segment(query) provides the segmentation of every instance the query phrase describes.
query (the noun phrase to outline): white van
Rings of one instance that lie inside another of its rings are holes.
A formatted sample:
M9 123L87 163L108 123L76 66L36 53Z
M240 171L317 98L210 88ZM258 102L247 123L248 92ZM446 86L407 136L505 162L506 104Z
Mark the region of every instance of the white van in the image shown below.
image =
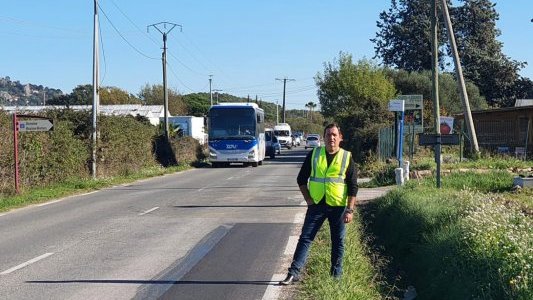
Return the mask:
M287 147L285 148L291 149L293 146L293 142L291 128L289 124L285 123L280 123L274 126L274 133L282 147Z

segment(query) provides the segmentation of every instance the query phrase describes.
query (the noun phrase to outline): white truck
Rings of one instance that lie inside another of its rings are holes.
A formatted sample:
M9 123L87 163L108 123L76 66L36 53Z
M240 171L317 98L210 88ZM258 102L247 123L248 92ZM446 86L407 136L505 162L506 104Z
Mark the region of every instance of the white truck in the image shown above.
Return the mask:
M169 124L175 129L173 130L178 130L179 135L190 136L198 140L201 145L207 142L207 134L205 130L204 121L204 117L186 116L173 116L168 118L169 120Z
M278 123L278 124L274 126L274 133L282 147L287 147L285 148L291 149L293 146L293 142L291 128L289 124L285 123Z

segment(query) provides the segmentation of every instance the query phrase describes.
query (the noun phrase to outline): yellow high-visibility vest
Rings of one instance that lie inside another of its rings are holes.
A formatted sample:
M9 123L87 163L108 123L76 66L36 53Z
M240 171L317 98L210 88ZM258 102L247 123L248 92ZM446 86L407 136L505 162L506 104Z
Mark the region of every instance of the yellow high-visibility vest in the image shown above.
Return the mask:
M311 165L311 175L309 179L309 188L310 194L315 204L319 203L324 196L326 197L326 204L330 206L347 206L347 186L345 183L346 173L352 153L341 148L329 166L327 165L326 152L325 147L318 147L313 150Z

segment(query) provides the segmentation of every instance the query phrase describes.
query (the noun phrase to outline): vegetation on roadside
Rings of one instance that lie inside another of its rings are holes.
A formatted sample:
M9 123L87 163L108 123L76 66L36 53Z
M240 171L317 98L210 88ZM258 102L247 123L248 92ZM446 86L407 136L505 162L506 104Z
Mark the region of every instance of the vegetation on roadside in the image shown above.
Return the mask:
M99 121L99 137L96 150L97 166L97 180L93 180L91 174L91 123L90 112L65 109L43 111L42 116L54 119L54 130L50 132L24 132L18 134L18 155L20 194L15 196L14 173L13 140L10 115L0 110L0 148L5 150L0 153L0 210L6 210L63 196L96 189L123 182L175 171L205 160L205 149L193 137L173 137L168 141L159 134L158 128L150 124L145 118L128 116L100 116Z
M362 299L360 300L382 299L384 294L390 293L389 288L385 285L382 277L375 274L379 274L379 260L372 261L370 252L363 240L365 239L362 230L361 221L358 215L354 215L354 219L352 223L347 226L345 252L343 268L344 276L339 280L332 278L329 273L330 267L330 256L331 246L328 222L326 222L312 244L311 251L302 281L296 296L297 299L312 299L335 300L340 299L353 300Z
M346 245L347 255L366 254L355 261L348 259L342 284L337 284L328 277L329 263L328 232L326 228L321 230L318 244L312 247L306 275L301 288L301 299L373 299L367 295L362 296L357 289L364 287L380 293L379 298L402 298L405 290L412 286L420 299L533 299L533 213L531 200L533 193L530 189L512 191L512 175L506 171L492 170L480 176L474 172L457 172L449 174L442 182L442 188L437 190L434 178L412 180L362 209L360 216L350 230ZM369 269L353 266L375 266ZM354 229L359 234L353 235Z

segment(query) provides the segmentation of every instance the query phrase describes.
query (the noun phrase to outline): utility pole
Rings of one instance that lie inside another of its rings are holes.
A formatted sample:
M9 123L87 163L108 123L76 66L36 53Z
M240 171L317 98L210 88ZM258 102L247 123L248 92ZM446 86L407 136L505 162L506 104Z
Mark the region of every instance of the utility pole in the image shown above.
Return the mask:
M219 89L215 89L212 91L216 93L216 101L218 105L219 103L219 92L223 91Z
M161 22L147 26L147 32L149 27L153 27L161 33L163 37L163 51L162 55L163 75L164 102L164 131L167 142L169 138L168 110L168 100L166 68L167 61L166 57L166 53L167 47L166 48L167 37L168 33L173 30L174 27L179 26L182 31L182 26L178 24L167 22ZM167 31L167 25L171 27Z
M210 79L209 77L209 81L210 97L210 103L212 107L213 104L212 89L212 76L214 75L209 75Z
M93 45L93 94L92 117L92 145L91 168L92 178L96 180L97 171L96 166L97 154L96 156L97 142L97 118L99 106L99 42L98 44L99 39L98 32L99 34L98 7L98 0L94 0L94 18Z
M277 100L276 103L276 124L279 124L279 105Z
M440 126L440 113L438 85L438 37L437 6L438 0L431 0L431 40L432 62L432 96L434 112L435 132L438 135L437 142L434 149L435 153L436 171L437 184L437 188L441 187L440 173L441 163L441 149Z
M459 56L456 43L453 29L447 5L446 1L442 0L442 7L446 28L447 26L448 35L452 50L455 67L456 74L457 78L462 102L463 106L463 111L471 142L472 145L477 156L479 152L479 148L475 129L471 113L468 96L466 88Z
M276 78L276 80L283 81L284 85L283 86L283 100L282 117L282 122L285 123L285 110L286 104L285 100L286 90L286 82L289 81L295 81L295 79L289 79L285 77L284 79L280 79Z

